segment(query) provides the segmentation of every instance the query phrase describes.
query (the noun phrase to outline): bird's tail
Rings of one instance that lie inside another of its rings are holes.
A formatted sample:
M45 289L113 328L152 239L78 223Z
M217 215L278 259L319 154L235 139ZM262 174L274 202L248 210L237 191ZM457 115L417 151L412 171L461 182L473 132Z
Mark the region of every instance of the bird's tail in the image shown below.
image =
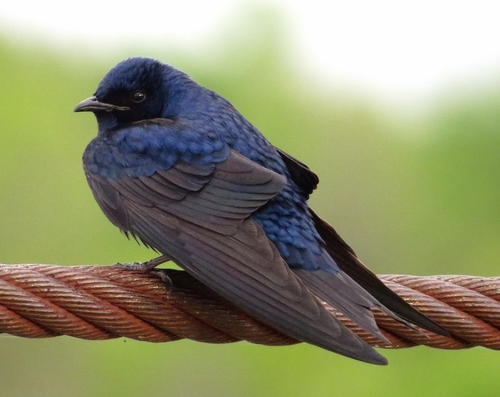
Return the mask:
M335 288L341 281L350 284L354 281L356 285L365 291L364 298L369 294L372 302L377 302L368 307L375 306L390 315L397 320L411 327L413 324L439 335L450 336L447 331L414 308L384 284L376 275L363 265L354 252L342 239L332 227L311 210L315 226L326 245L325 250L348 277L349 281L344 277L320 271L327 274L314 273L319 271L313 271L310 276L304 275L300 276L309 288L320 297L348 316L350 315L343 311L341 307L337 307L329 296L322 291L328 291L327 287L323 289L317 287L317 283L327 283ZM362 324L358 324L371 333L377 335L371 331L371 327L365 328ZM368 321L363 317L363 323Z

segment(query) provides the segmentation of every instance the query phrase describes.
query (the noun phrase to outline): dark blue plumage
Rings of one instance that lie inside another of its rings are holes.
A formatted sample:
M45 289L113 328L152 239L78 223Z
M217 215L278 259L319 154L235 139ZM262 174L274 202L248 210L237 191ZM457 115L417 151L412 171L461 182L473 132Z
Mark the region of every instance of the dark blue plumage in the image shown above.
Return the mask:
M386 360L349 331L324 308L318 297L328 302L369 332L382 339L369 308L376 307L389 313L399 320L412 322L439 333L444 331L412 308L386 287L358 261L354 253L330 227L308 208L307 199L318 183L317 177L302 163L276 148L227 101L215 93L198 85L183 73L168 65L146 58L131 58L115 66L100 83L94 97L79 103L75 111L93 111L98 119L99 134L88 146L83 157L85 172L94 196L106 215L115 225L171 258L195 277L264 322L293 337L357 359L382 364Z

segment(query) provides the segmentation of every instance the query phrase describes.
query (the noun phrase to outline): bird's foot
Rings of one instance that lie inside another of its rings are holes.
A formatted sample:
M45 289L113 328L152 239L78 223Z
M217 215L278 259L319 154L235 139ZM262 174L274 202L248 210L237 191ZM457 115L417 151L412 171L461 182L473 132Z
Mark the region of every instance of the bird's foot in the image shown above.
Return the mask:
M167 269L159 269L155 270L156 267L161 264L170 260L167 256L163 255L145 262L121 263L116 263L111 266L120 268L126 270L131 270L145 272L149 273L154 271L154 274L160 278L164 282L169 292L172 288L172 281L168 275Z
M170 260L166 255L163 255L145 262L122 263L117 263L112 266L121 268L127 270L134 270L146 272L149 272L159 265Z

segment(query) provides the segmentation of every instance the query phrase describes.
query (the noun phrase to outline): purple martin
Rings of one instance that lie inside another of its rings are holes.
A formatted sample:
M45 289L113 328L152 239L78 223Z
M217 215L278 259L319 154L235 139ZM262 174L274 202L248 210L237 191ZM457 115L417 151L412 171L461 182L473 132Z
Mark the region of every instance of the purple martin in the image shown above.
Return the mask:
M130 58L116 65L101 81L94 95L78 104L74 111L92 111L97 118L98 134L85 149L83 161L87 181L100 208L114 225L172 260L197 279L262 322L291 337L352 358L376 364L386 364L387 360L347 328L324 307L325 301L362 328L382 341L386 340L377 327L371 309L379 309L409 326L416 325L439 334L447 334L444 330L412 307L387 287L359 261L353 250L343 241L333 228L308 207L307 200L318 184L318 177L303 163L273 145L226 100L214 92L199 85L184 73L171 66L149 58Z

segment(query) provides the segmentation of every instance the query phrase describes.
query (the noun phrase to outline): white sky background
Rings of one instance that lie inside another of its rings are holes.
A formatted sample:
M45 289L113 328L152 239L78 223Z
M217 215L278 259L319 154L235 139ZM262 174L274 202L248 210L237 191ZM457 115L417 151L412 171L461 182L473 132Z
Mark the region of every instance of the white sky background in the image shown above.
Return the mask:
M113 46L121 47L128 40L158 45L159 40L175 42L177 48L184 47L187 52L214 45L221 27L230 26L232 16L249 4L268 6L283 13L285 21L291 30L289 46L303 59L299 66L311 70L327 83L351 88L381 100L410 102L425 99L454 84L466 81L480 84L500 74L500 1L475 1L421 0L417 2L380 0L335 1L329 0L275 0L250 2L241 0L133 0L129 1L91 0L78 1L46 0L0 1L0 30L28 41L31 37L65 47L87 43L97 52Z

